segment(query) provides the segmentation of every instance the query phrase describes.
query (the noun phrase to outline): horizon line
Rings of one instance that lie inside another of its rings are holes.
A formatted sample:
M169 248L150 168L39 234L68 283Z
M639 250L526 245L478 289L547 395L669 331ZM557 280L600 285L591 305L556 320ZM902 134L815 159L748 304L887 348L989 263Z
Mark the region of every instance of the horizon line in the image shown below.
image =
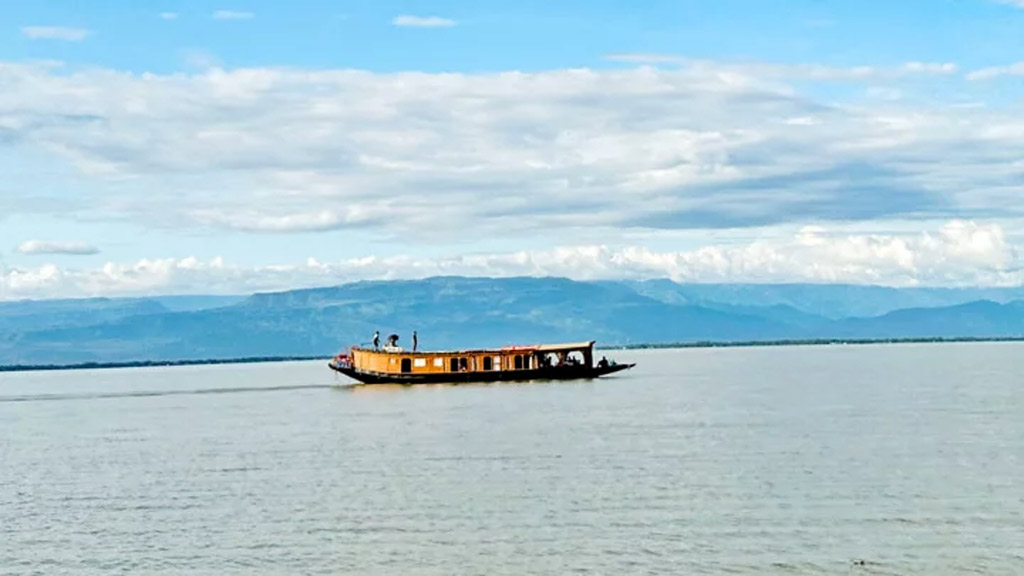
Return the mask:
M594 350L631 350L717 348L793 347L808 346L902 344L938 344L1024 342L1024 336L1005 336L979 337L964 336L956 337L856 338L778 339L733 341L718 341L710 340L690 342L679 342L594 345ZM168 360L141 360L114 362L88 362L69 364L22 364L0 365L0 373L11 372L39 372L81 370L101 370L158 367L178 367L211 365L277 363L303 361L330 360L330 355L302 355L298 356L252 356L248 357Z

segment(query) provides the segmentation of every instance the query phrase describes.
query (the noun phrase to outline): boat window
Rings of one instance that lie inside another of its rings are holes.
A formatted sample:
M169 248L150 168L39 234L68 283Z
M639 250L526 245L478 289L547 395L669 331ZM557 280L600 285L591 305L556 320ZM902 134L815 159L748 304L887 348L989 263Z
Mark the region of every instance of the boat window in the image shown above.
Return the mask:
M501 358L500 356L494 356L493 361L493 369L496 370L500 370L502 369L502 365Z
M490 357L484 357L483 362L483 370L487 371L492 370L492 358Z
M460 358L459 361L459 369L462 371L468 371L468 366L467 359L465 358Z
M406 373L411 371L411 358L403 358L401 361L401 372Z
M444 364L444 359L442 358L434 358L433 363L434 367L443 368Z
M523 357L520 355L516 355L514 358L514 369L519 370L523 369Z
M451 358L450 361L450 372L458 372L459 370L459 365L458 358Z
M413 365L416 367L424 367L428 364L425 358L418 358L414 360Z

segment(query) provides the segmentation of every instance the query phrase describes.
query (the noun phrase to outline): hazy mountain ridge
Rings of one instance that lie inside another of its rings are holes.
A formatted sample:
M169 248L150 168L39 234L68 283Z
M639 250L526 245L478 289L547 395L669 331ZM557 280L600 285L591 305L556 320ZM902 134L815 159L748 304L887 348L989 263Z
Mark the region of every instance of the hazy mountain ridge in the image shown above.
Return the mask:
M127 317L166 313L172 311L156 300L95 298L91 299L0 302L0 334L34 331L46 328L56 328L74 326L85 326L112 321Z
M768 306L775 305L788 306L806 313L827 318L874 317L898 310L912 308L933 308L950 306L981 300L1005 303L1024 299L1024 287L986 288L897 288L868 285L818 284L679 284L667 280L650 280L630 283L639 292L664 301L683 302L694 305Z
M702 341L756 341L825 338L996 337L1024 336L1024 289L909 289L832 285L683 285L664 280L641 282L580 282L559 278L487 278L439 277L408 281L364 281L339 286L255 294L248 297L175 297L73 300L0 303L0 364L54 364L272 356L329 355L349 345L368 342L374 330L400 334L400 344L408 344L412 330L419 330L421 347L428 349L587 339L610 345Z

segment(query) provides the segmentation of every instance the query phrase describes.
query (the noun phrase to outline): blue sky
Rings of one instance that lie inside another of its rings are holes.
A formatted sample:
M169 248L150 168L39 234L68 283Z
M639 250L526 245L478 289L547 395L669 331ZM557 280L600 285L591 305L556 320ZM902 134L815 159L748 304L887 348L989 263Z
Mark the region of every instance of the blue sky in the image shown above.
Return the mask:
M608 66L603 55L620 52L670 53L711 59L754 59L781 62L814 62L840 65L891 64L914 60L955 61L966 67L998 66L1024 50L1024 10L993 0L904 0L900 2L866 1L791 0L779 5L757 0L678 0L629 3L607 0L522 1L352 2L303 1L189 2L126 2L122 0L19 2L5 7L3 19L8 37L0 47L4 60L49 59L142 72L168 73L188 67L188 52L205 52L227 66L355 67L379 71L415 70L430 71L541 70L550 68ZM34 42L18 31L25 26L58 26L92 31L87 43ZM444 30L395 27L391 20L402 14L449 18L457 24ZM219 11L252 17L220 20L211 17ZM176 15L172 21L159 18L163 13Z
M579 277L666 276L683 281L841 281L904 284L1019 283L1022 104L1024 6L999 0L793 1L778 4L749 0L498 2L59 1L10 3L0 19L0 171L0 298L160 292L238 291L445 272L476 274L547 273Z

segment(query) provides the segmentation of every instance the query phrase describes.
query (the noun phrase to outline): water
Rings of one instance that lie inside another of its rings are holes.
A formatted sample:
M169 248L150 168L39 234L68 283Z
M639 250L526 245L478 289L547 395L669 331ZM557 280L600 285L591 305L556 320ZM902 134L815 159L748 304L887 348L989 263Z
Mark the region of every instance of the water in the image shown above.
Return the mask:
M1020 344L964 344L615 352L616 360L640 362L633 370L601 381L414 388L391 387L341 388L322 362L69 372L0 374L0 574L557 574L1023 574L1024 558L1024 347Z

